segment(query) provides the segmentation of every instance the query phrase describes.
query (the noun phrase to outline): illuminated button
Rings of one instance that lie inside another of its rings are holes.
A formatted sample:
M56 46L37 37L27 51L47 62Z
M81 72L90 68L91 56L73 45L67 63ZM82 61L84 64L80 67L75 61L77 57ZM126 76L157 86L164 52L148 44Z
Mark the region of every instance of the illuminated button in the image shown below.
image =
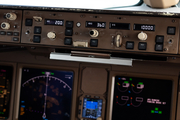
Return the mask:
M14 36L19 36L19 32L14 32L14 34L13 32Z
M176 31L176 27L168 27L167 30L167 34L171 35L175 35Z
M33 41L35 43L40 43L41 39L41 36L35 35L34 34Z
M64 44L67 45L72 45L72 38L66 37L64 40Z
M13 41L19 41L19 38L17 37L13 37Z
M0 31L0 35L6 35L6 32L4 31Z
M32 26L33 22L33 19L26 19L25 22L25 26Z
M13 34L13 32L7 32L8 37L9 36L12 36Z
M98 39L91 39L90 42L90 46L93 47L97 47L98 45Z
M163 45L161 44L156 44L155 47L155 51L163 51Z
M148 43L143 42L139 42L138 49L141 50L146 50L147 44Z
M134 49L134 42L127 41L126 44L126 49Z
M65 31L65 35L68 36L72 36L73 34L73 30L71 29L66 29Z
M73 21L66 21L66 28L73 28Z
M156 38L156 43L161 43L161 45L164 41L164 36L157 35Z
M39 27L35 26L34 29L34 34L41 34L41 27Z

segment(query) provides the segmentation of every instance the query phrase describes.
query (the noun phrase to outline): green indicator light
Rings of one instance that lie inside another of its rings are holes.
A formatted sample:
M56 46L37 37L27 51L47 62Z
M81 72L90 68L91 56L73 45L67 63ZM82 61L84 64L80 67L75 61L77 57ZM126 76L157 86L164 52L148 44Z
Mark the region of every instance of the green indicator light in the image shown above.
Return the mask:
M158 111L158 108L155 108L156 111Z
M151 110L151 113L154 113L154 110Z
M1 113L4 114L4 112Z
M140 82L137 84L144 85L142 84L144 83Z
M51 73L51 75L54 75L54 73Z
M132 81L132 78L128 79L131 81Z
M162 114L162 111L159 111L159 114Z
M42 72L42 74L45 74L45 72Z
M0 92L3 93L3 91Z
M124 83L130 83L128 81L124 81Z

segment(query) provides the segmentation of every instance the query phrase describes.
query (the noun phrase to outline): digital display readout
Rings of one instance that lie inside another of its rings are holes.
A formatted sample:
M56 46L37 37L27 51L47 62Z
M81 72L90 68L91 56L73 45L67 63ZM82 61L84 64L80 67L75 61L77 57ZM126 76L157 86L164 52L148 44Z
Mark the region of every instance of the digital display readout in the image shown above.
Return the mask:
M112 119L110 120L170 120L172 103L171 101L172 99L172 93L173 81L171 80L162 80L158 79L142 78L132 77L116 76L114 82L113 81L114 87L114 93L112 111Z
M101 117L102 109L102 104L103 100L101 99L96 99L88 98L84 98L84 102L83 107L82 117L85 118L98 119L96 118Z
M134 24L134 30L138 30L149 31L155 31L155 25L151 25L143 24Z
M63 26L64 24L64 20L50 19L45 19L45 25L52 25Z
M117 29L130 30L130 24L128 23L110 23L110 24L109 28L112 29Z
M104 22L98 22L86 21L86 27L97 28L106 28L106 23Z

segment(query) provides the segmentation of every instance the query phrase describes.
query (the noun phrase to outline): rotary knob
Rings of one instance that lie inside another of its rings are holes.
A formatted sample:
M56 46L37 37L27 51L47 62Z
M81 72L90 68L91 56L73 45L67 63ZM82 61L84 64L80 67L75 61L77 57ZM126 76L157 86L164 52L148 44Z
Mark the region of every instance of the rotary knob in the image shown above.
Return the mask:
M56 34L53 32L48 32L47 37L51 39L55 39L56 38Z
M116 47L120 47L122 44L122 36L118 34L118 35L114 37L114 43Z
M10 24L6 22L2 22L4 23L1 23L1 28L7 30L10 28Z
M15 13L7 13L6 16L7 19L12 20L16 20L17 16Z
M92 29L89 33L91 37L98 37L99 33L96 29Z
M147 40L148 37L146 33L142 32L138 34L139 41L140 40L144 41Z

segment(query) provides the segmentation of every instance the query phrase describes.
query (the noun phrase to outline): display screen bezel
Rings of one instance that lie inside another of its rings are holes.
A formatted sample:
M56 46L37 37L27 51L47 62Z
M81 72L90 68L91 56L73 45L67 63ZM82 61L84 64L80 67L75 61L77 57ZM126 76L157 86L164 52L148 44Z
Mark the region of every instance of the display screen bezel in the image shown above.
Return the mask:
M110 90L109 92L111 93L109 98L110 102L109 106L106 108L110 110L106 111L109 112L108 118L110 119L108 120L112 120L113 103L114 93L114 88L115 76L119 76L132 77L147 78L153 79L168 80L172 80L172 92L171 101L171 105L170 112L171 110L170 116L170 120L174 120L176 115L176 107L178 87L178 77L176 76L171 76L163 75L153 74L139 73L135 73L127 72L129 73L119 72L114 72L110 74L112 75L111 76L112 80L111 78Z
M23 64L19 64L17 68L18 69L17 71L17 75L16 90L16 94L15 92L16 97L15 101L14 114L13 119L18 119L19 113L19 105L20 99L21 83L22 69L25 68L43 69L56 70L65 71L69 71L73 72L75 77L74 76L72 87L73 85L72 94L71 110L70 120L72 120L72 119L75 115L75 110L73 109L73 105L74 107L76 103L76 99L77 91L73 90L76 89L77 89L78 80L77 75L78 77L78 69L73 67L69 68L71 67L59 67L55 66L43 65L45 66L41 65L35 65Z

